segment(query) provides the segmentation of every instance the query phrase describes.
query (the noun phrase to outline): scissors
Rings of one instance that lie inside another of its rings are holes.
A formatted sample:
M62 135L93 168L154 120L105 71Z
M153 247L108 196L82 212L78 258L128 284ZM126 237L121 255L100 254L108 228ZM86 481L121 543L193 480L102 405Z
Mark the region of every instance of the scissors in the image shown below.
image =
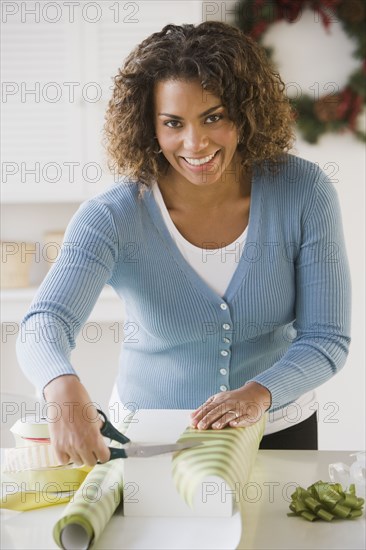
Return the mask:
M120 443L124 445L131 443L131 446L120 448L108 447L110 451L110 460L118 458L138 457L138 458L155 456L156 455L178 451L189 448L200 446L204 443L197 441L188 441L183 443L167 444L154 445L140 444L133 444L130 439L114 427L108 419L103 411L97 409L97 411L102 417L104 422L100 431L102 435Z

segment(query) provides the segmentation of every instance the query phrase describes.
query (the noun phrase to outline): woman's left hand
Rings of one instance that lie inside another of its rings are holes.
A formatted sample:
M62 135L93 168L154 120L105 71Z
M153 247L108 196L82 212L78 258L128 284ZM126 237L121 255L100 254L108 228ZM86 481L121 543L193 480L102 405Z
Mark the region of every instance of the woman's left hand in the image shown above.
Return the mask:
M256 382L249 382L241 388L216 394L212 396L201 406L191 414L191 427L201 429L213 428L214 429L221 429L227 426L234 427L244 427L249 426L260 420L265 411L269 409L271 405L271 394L268 389Z

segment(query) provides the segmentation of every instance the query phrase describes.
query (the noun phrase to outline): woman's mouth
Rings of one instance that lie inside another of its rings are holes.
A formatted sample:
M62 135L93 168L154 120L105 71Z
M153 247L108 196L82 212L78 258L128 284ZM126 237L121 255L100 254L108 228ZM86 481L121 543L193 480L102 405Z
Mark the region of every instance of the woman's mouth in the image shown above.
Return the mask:
M204 168L208 168L214 164L213 162L217 157L221 150L217 150L214 154L208 155L199 159L186 157L181 157L185 162L186 165L191 169L195 171L199 171L203 169Z

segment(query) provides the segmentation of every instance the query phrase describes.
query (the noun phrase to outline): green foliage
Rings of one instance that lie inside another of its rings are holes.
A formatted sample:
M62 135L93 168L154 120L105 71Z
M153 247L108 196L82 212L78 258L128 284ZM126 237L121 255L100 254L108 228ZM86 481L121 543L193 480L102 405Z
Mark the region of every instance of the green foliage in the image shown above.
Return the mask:
M296 21L303 8L310 8L322 15L323 26L331 26L334 20L340 21L344 30L355 43L355 48L353 56L363 61L364 65L351 74L349 80L343 90L334 95L334 100L340 103L347 102L341 116L337 110L328 105L324 105L324 96L315 100L309 96L302 95L300 99L289 99L297 114L296 124L305 140L313 144L317 143L320 136L327 132L351 131L358 140L366 141L366 135L358 129L354 121L355 116L359 115L366 102L366 34L364 30L366 22L366 9L362 9L362 2L354 6L354 13L350 13L347 4L341 2L335 5L333 14L334 18L329 17L329 2L322 0L299 0L290 4L287 0L242 0L235 5L235 25L260 43L262 43L263 37L272 24L280 20L292 21ZM272 66L276 70L273 60L273 48L264 48ZM317 101L322 102L321 108L316 109ZM320 119L317 113L321 112Z

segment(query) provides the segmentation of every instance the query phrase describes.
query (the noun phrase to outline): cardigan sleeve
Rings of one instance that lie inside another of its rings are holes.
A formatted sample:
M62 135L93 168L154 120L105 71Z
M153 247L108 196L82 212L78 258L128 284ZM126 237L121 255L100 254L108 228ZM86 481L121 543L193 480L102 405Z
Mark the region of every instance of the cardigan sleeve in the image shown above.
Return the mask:
M295 303L296 318L294 325L296 336L285 354L273 366L251 379L270 389L272 396L271 410L286 405L306 392L318 387L337 373L345 365L350 343L351 307L351 288L350 275L344 240L340 208L335 188L324 172L320 168L315 187L315 198L302 230L302 236L295 264L296 304Z
M39 391L43 392L44 387L53 379L61 375L76 373L70 362L70 355L75 346L75 339L89 316L105 284L112 276L118 253L117 232L112 216L107 205L97 200L92 199L82 204L71 220L67 228L59 256L42 283L21 323L16 345L16 351L19 364L25 375Z

